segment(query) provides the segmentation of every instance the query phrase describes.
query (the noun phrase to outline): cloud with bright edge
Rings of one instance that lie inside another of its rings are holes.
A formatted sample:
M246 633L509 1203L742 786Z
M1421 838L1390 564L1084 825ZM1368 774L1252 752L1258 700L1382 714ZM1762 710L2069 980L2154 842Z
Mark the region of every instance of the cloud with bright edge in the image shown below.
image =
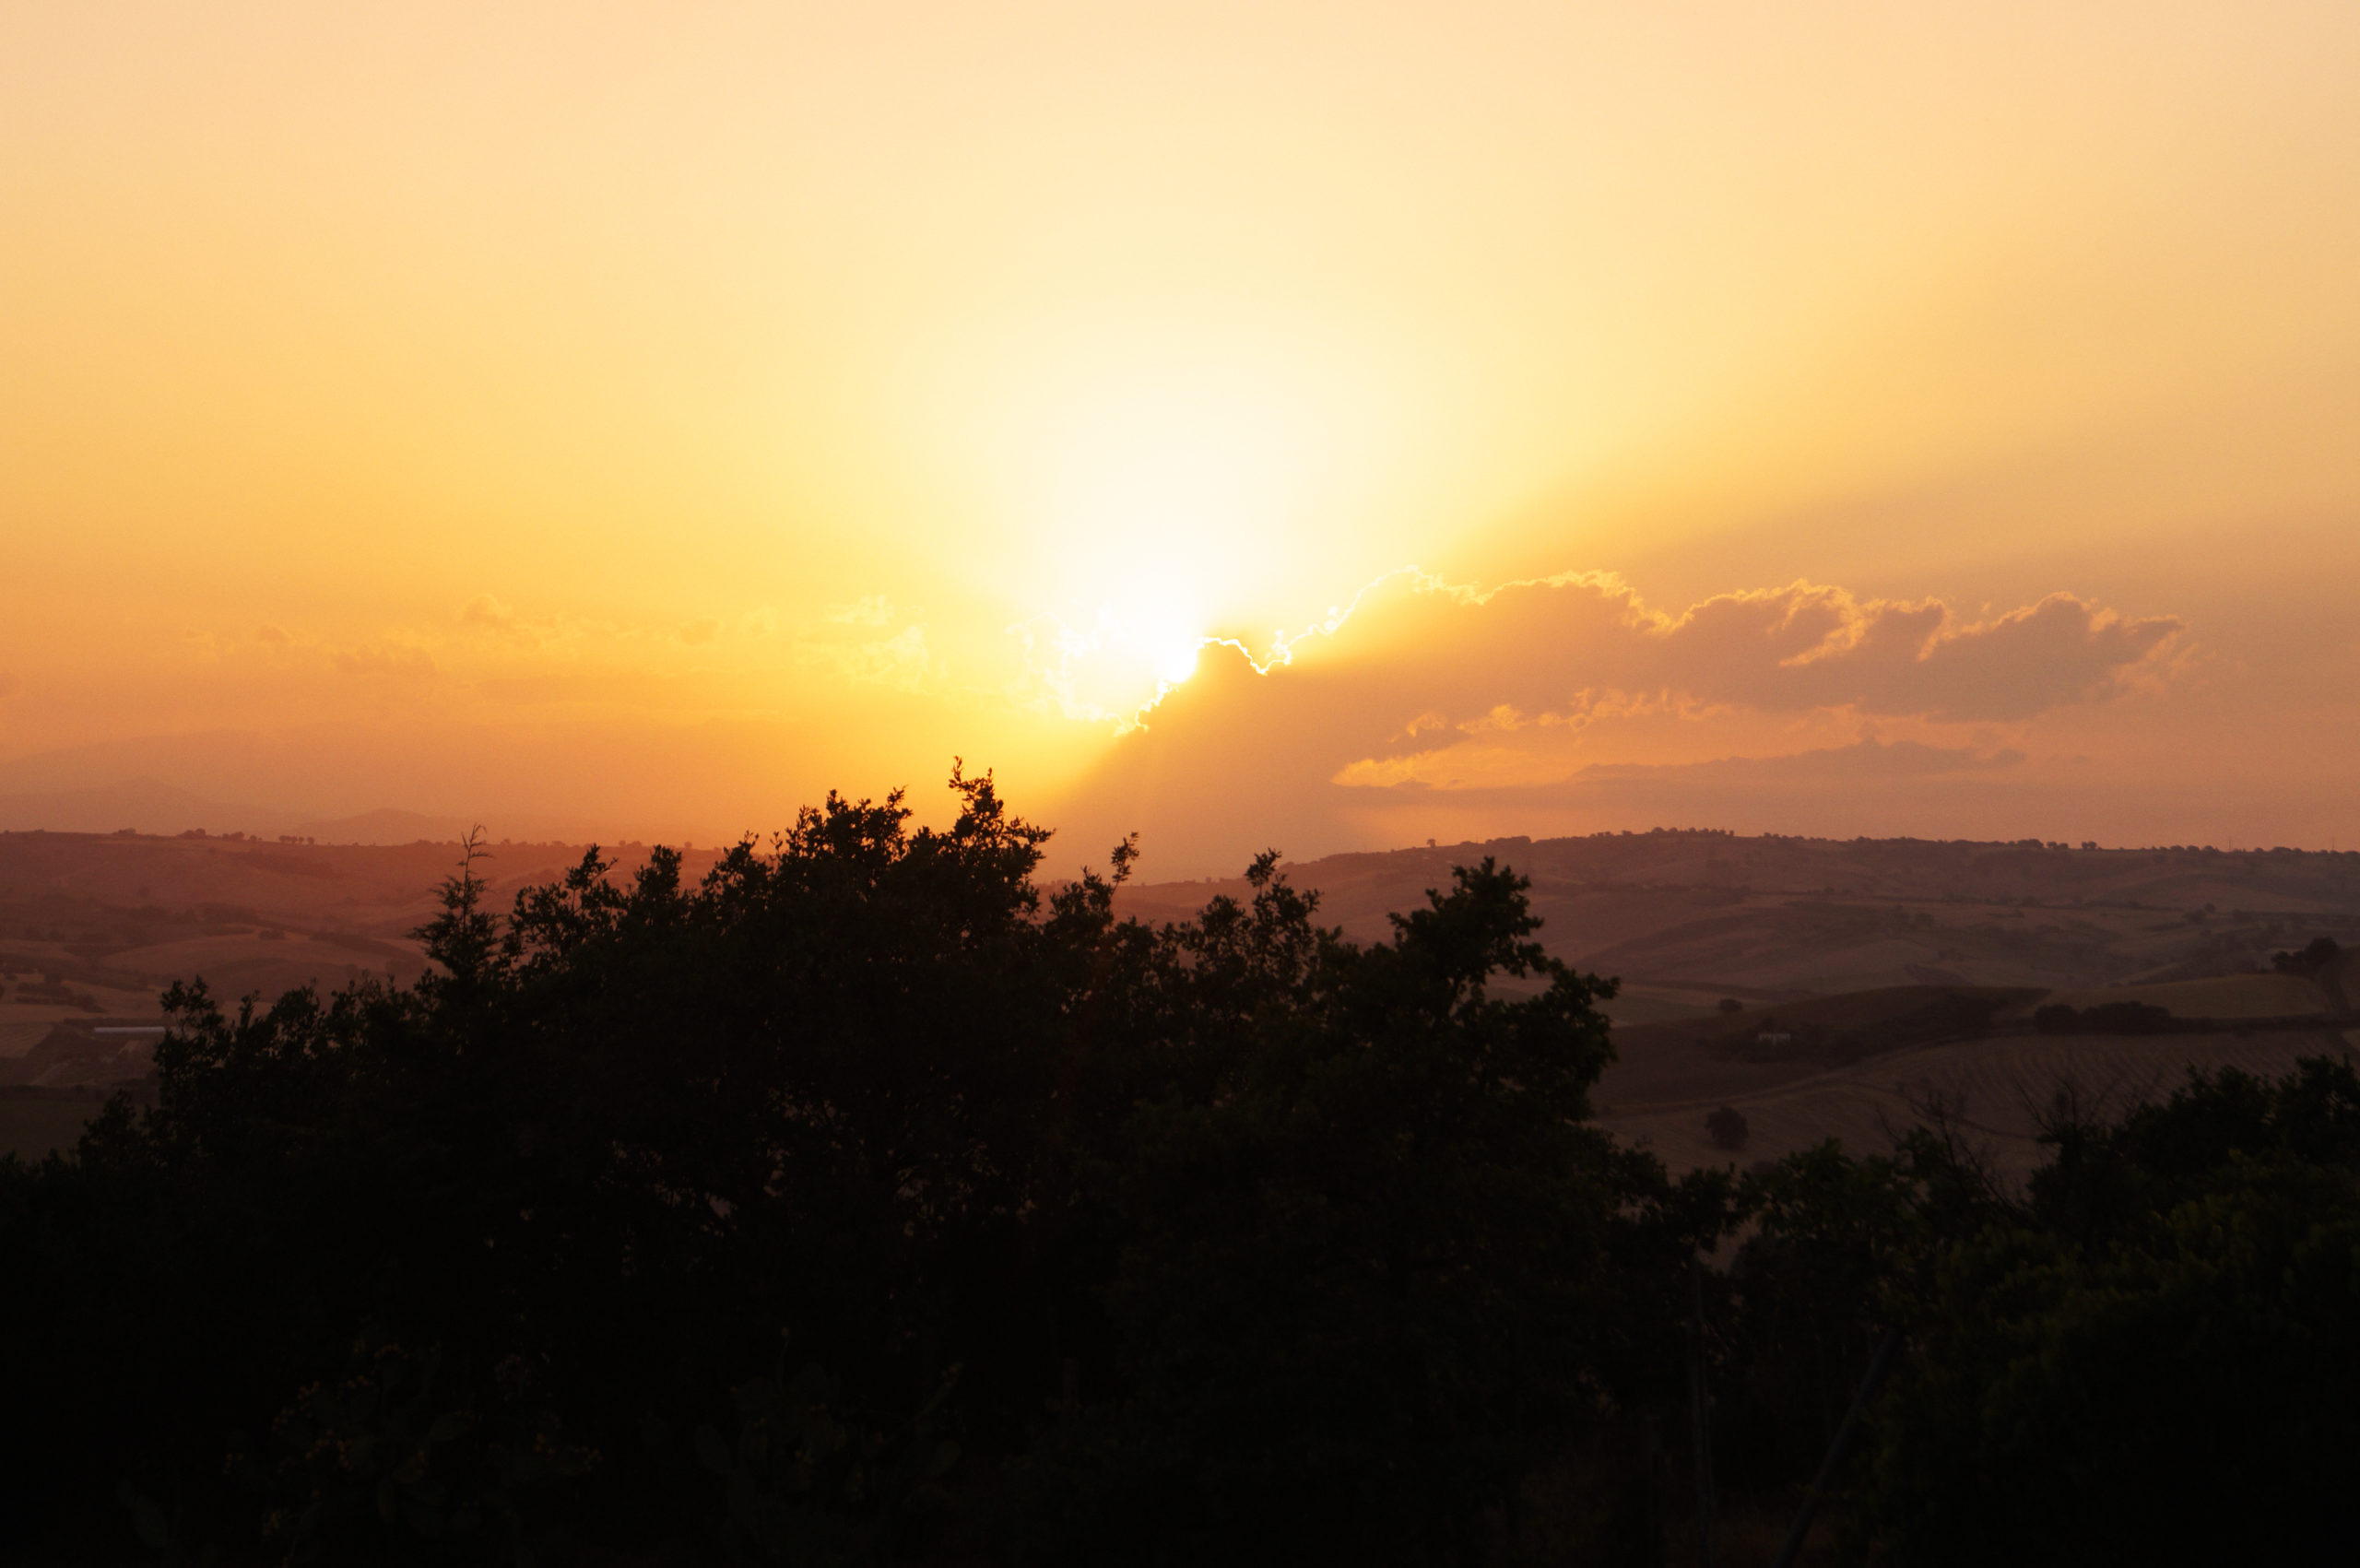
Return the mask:
M1649 774L1616 781L1583 754L1589 730L1618 722L1721 726L1818 714L1926 726L2004 727L2165 681L2186 627L2174 616L2129 617L2066 592L1982 619L1966 619L1941 599L1871 599L1810 581L1715 595L1675 612L1654 608L1616 575L1584 572L1475 590L1407 569L1379 581L1318 629L1276 639L1264 653L1210 639L1195 678L1163 689L1056 818L1086 845L1136 828L1182 855L1245 853L1275 841L1300 854L1341 845L1337 814L1405 793L1488 795L1515 781L1484 776L1488 747L1526 746L1554 765L1556 800L1626 798ZM1945 747L1879 748L1872 742L1818 759L1813 767L1882 777L1976 769L2014 760ZM1692 776L1686 795L1801 785L1738 758L1719 772ZM1520 798L1552 793L1519 784Z

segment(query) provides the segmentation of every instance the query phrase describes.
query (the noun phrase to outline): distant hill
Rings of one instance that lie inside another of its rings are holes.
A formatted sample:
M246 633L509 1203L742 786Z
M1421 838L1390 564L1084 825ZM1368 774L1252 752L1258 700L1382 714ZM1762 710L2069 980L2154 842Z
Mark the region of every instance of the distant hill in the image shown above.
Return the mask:
M2360 854L2193 848L2097 849L2034 843L1825 840L1670 831L1539 841L1521 838L1318 859L1284 867L1292 882L1321 892L1320 917L1363 939L1385 934L1387 914L1415 907L1458 866L1493 856L1529 876L1544 946L1580 968L1623 980L1610 1012L1618 1055L1597 1091L1602 1125L1649 1146L1677 1168L1773 1159L1833 1136L1869 1151L1939 1101L2004 1175L2019 1178L2037 1159L2037 1112L2059 1091L2118 1102L2170 1087L2193 1065L2282 1073L2300 1055L2353 1052L2351 956L2335 974L2303 979L2274 970L2271 957L2322 936L2360 947ZM2083 1008L2129 999L2171 1009L2175 1032L2142 1037L2036 1032L2030 1013L2050 998ZM1246 896L1243 879L1126 887L1122 907L1145 918L1178 918L1217 893ZM1751 1129L1740 1149L1715 1144L1705 1117L1724 1103ZM2286 1024L2287 1015L2316 1015L2319 1025Z
M411 933L435 912L438 887L457 866L456 832L435 835L431 819L385 812L356 820L398 841L382 844L292 842L247 832L0 831L0 1058L21 1055L57 1023L104 1014L135 1022L156 1019L158 996L171 981L202 977L226 1000L254 992L266 999L312 981L332 989L361 976L416 980L426 961ZM584 853L578 844L494 842L478 866L496 907L505 908L520 888L557 878ZM644 857L643 846L608 850L626 872ZM716 853L708 849L687 856L690 874L701 874Z
M2350 946L2360 940L2360 854L2196 848L2100 849L2039 843L1739 837L1725 832L1661 831L1537 841L1518 838L1383 853L1338 855L1286 867L1295 884L1321 890L1323 917L1363 937L1382 935L1387 913L1418 906L1426 888L1446 885L1451 867L1492 855L1530 876L1544 943L1560 958L1627 982L1623 1009L1705 1008L1725 996L1749 1001L1911 985L2078 988L2268 971L2271 954L2326 934ZM1127 910L1165 919L1198 907L1216 890L1243 894L1244 881L1147 884L1124 890Z
M2360 949L2360 854L1808 839L1664 831L1536 841L1523 838L1330 857L1286 867L1296 885L1320 890L1322 920L1371 938L1460 866L1492 855L1528 875L1550 950L1625 984L1609 1007L1622 1059L1599 1088L1609 1125L1649 1138L1676 1163L1712 1161L1697 1102L1730 1100L1755 1126L1749 1160L1836 1132L1856 1141L1906 1108L1910 1082L1966 1085L1983 1124L2005 1131L2016 1164L2032 1149L2021 1090L2058 1064L2091 1073L2174 1078L2187 1061L2279 1064L2301 1050L2342 1050L2354 971L2298 979L2272 970L2272 955L2324 936ZM433 913L436 887L456 866L457 821L392 810L287 826L289 843L188 793L154 784L0 802L0 813L30 808L43 831L0 831L0 1057L15 1074L65 1080L29 1054L60 1032L156 1020L158 995L171 980L202 976L225 998L371 976L414 980L426 961L409 933ZM2051 997L2083 1008L2126 998L2220 1021L2220 1032L2134 1041L2030 1034L2030 1009ZM497 907L579 861L579 843L496 842L482 867ZM1146 919L1185 918L1218 893L1246 894L1238 879L1127 886L1119 907ZM39 1085L7 1091L34 1151L86 1106L24 1098L68 1091ZM2337 1029L2241 1034L2238 1020L2318 1010L2336 1014ZM161 833L115 830L194 817L209 825ZM716 851L689 854L686 873L702 876ZM644 846L609 848L628 873ZM58 831L75 819L112 824L100 831Z
M216 801L154 779L141 779L100 787L30 793L0 794L0 831L105 833L126 828L148 833L171 834L196 829L213 833L292 831L277 825L276 814L264 808Z
M282 809L215 800L154 779L141 779L100 787L30 793L0 794L0 831L110 834L127 829L145 835L171 836L193 831L218 836L238 832L272 839L286 835L348 844L398 844L422 840L454 841L471 825L461 819L387 808L337 819L306 820Z
M151 778L81 789L0 794L0 831L107 834L128 829L137 833L168 837L194 831L218 836L239 832L267 839L288 836L316 839L324 843L378 845L407 844L420 840L454 841L472 824L464 819L385 808L333 819L309 818L279 808L216 800Z
M457 818L431 816L407 810L384 808L344 818L299 823L289 831L330 844L383 845L406 844L422 841L456 842L473 824Z

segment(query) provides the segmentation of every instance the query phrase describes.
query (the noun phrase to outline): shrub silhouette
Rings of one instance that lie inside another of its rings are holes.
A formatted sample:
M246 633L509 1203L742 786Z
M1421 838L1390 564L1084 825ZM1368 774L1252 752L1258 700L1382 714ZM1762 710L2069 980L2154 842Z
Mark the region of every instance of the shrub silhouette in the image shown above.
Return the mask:
M1716 1148L1730 1151L1743 1150L1751 1132L1743 1114L1725 1104L1707 1114L1705 1122L1708 1137Z
M767 843L739 843L694 885L663 849L627 879L597 853L495 914L472 851L444 889L425 979L223 1004L196 982L174 988L150 1114L113 1101L70 1157L0 1161L0 1557L30 1561L539 1561L1470 1562L1491 1555L1659 1557L1670 1491L1647 1453L1688 1420L1691 1352L1703 1358L1720 1484L1780 1499L1810 1479L1850 1388L1888 1331L1906 1344L1849 1476L1854 1544L1888 1562L2331 1556L2360 1452L2360 1348L2344 1330L2360 1228L2360 1081L2324 1062L2275 1084L2224 1072L2113 1124L2052 1117L2048 1160L2023 1195L1997 1188L1953 1126L1915 1129L1882 1159L1823 1145L1756 1172L1670 1177L1589 1122L1612 987L1546 955L1519 876L1489 861L1461 869L1377 943L1348 942L1262 855L1243 895L1154 927L1115 914L1135 847L1067 886L1035 884L1044 831L1009 813L989 780L954 773L951 825L914 829L902 801L827 800ZM1695 1263L1751 1220L1726 1271ZM1722 1106L1707 1130L1742 1144L1743 1116ZM2124 1028L2107 1007L2065 1024Z
M1999 1562L2348 1561L2360 1540L2344 1499L2360 1451L2351 1412L2360 1406L2360 1354L2347 1331L2353 1258L2360 1248L2360 1083L2348 1062L2314 1060L2275 1083L2230 1069L2196 1077L2166 1101L2109 1124L2063 1118L2047 1134L2057 1157L2036 1175L2027 1202L1988 1210L1980 1224L1953 1227L1907 1289L1914 1344L1881 1419L1863 1527L1882 1560L1931 1564Z
M2303 975L2316 975L2330 968L2341 955L2342 948L2332 937L2322 936L2315 938L2300 949L2278 952L2272 955L2272 965L2277 972Z
M55 1353L8 1368L6 1394L44 1442L10 1454L27 1529L100 1528L125 1476L191 1539L256 1548L278 1500L186 1480L221 1468L223 1433L251 1455L292 1390L338 1379L360 1327L435 1351L438 1387L488 1390L502 1367L533 1366L537 1404L598 1467L516 1493L516 1534L554 1558L693 1543L757 1554L820 1541L848 1560L917 1550L976 1480L931 1468L947 1444L1009 1480L1008 1498L966 1509L1036 1555L1180 1561L1283 1541L1386 1557L1462 1554L1537 1458L1677 1372L1670 1306L1680 1262L1729 1221L1720 1177L1679 1184L1587 1126L1589 1089L1611 1055L1598 983L1543 953L1519 878L1485 861L1368 946L1344 941L1262 856L1244 899L1215 898L1195 920L1152 928L1115 918L1113 897L1136 852L1055 890L1032 882L1045 832L1008 813L988 778L952 777L960 812L948 829L912 829L903 803L827 800L767 845L738 844L694 886L664 849L625 881L598 853L495 914L471 850L424 935L437 968L407 990L375 982L226 1008L197 983L174 988L152 1114L115 1104L69 1160L0 1168L0 1244L40 1288L0 1301L0 1332ZM507 1525L436 1539L440 1554L509 1553ZM824 1380L767 1372L785 1322ZM926 1461L904 1485L903 1436L923 1407ZM1068 1362L1082 1372L1054 1421L1048 1401Z

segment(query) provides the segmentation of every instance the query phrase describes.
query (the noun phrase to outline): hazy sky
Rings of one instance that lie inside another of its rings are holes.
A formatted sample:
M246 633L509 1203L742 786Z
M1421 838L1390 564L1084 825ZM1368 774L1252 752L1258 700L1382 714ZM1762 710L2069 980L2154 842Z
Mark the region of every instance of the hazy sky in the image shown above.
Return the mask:
M0 9L0 795L162 779L212 796L328 815L388 805L536 828L712 839L775 823L824 789L932 788L961 753L1091 851L1125 826L1146 832L1151 875L1209 872L1266 841L1294 851L1665 822L1810 831L2306 844L2360 839L2360 8L2350 5L899 5L17 4Z

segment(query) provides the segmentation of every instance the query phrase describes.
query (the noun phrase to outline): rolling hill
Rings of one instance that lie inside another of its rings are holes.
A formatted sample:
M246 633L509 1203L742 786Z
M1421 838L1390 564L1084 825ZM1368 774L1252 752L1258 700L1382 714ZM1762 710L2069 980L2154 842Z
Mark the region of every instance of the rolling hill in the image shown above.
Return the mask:
M1958 1103L2013 1164L2029 1155L2033 1106L2062 1082L2124 1094L2172 1080L2190 1064L2283 1065L2304 1052L2347 1050L2346 961L2316 976L2273 972L2271 955L2320 937L2360 948L2360 854L1750 837L1704 831L1522 839L1335 856L1283 867L1292 882L1319 891L1321 917L1366 940L1461 866L1491 855L1529 876L1545 946L1571 964L1622 982L1610 1003L1619 1058L1599 1087L1600 1119L1680 1164L1765 1159L1829 1135L1877 1143L1930 1094ZM426 962L413 937L459 853L448 837L398 843L325 843L212 833L0 831L0 1147L35 1154L65 1138L95 1102L74 1100L141 1067L90 1032L159 1022L157 996L174 979L202 977L225 998L372 976L414 981ZM2170 1010L2177 1032L2162 1037L2037 1034L2031 1014L2053 1001L2085 1008L2130 1000ZM482 865L495 907L579 861L580 844L497 843ZM1217 894L1245 895L1244 879L1128 884L1118 907L1146 920L1184 918ZM1704 1137L1703 1114L1725 1102L1748 1118L1746 1148L1719 1150ZM646 853L633 843L608 850L628 872ZM710 848L687 856L692 877L715 858Z

